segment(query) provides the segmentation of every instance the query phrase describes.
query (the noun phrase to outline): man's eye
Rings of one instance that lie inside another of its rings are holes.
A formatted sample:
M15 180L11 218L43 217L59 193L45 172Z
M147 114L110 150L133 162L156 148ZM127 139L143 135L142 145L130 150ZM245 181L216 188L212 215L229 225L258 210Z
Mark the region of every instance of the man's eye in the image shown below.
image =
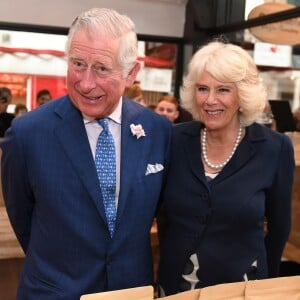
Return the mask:
M106 66L100 65L98 66L94 66L94 70L97 72L102 73L108 71L108 68L104 67Z
M78 61L73 61L73 65L78 68L82 68L84 65L82 62Z

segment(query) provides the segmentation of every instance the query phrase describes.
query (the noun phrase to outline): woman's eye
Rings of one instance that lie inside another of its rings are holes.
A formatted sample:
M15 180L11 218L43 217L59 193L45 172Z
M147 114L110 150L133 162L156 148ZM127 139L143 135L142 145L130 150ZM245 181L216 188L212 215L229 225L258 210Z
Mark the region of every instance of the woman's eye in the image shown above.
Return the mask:
M223 88L219 88L218 91L220 93L226 93L230 92L230 89L229 88L221 87Z
M203 92L208 92L208 88L203 86L198 86L197 88L198 92L205 93Z

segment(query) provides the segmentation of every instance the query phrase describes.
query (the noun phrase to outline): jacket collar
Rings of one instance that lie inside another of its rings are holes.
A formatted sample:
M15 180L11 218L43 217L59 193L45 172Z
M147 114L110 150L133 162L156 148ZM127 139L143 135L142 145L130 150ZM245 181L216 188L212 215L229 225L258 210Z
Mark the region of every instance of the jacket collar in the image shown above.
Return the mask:
M255 123L245 128L247 129L245 135L237 149L236 153L215 179L211 183L212 185L217 183L232 175L232 174L236 172L242 167L254 156L257 151L256 143L260 143L266 141L266 129L261 125ZM188 159L190 167L193 173L202 181L206 183L206 179L204 173L204 168L201 159L201 154L200 133L204 126L202 123L194 121L188 123L183 130L182 133L184 141L184 145L186 156ZM199 168L199 159L200 161L201 168Z

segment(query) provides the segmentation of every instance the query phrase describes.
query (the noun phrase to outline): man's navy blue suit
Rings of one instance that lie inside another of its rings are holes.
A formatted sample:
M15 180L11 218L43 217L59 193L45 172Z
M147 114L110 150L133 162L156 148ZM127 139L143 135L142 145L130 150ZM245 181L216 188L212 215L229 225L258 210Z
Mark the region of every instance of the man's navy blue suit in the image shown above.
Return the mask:
M170 148L171 126L168 121L131 100L123 98L121 134L121 162L120 189L114 237L111 239L107 226L101 193L95 165L82 115L72 104L68 96L64 96L45 105L15 120L1 145L2 151L2 175L3 191L9 217L26 257L18 291L17 299L55 299L78 300L81 294L141 286L152 284L153 276L152 258L150 240L150 230L157 207L160 192L163 182ZM147 135L138 139L132 133L129 125L133 123L142 125ZM165 169L145 175L148 164L165 166Z

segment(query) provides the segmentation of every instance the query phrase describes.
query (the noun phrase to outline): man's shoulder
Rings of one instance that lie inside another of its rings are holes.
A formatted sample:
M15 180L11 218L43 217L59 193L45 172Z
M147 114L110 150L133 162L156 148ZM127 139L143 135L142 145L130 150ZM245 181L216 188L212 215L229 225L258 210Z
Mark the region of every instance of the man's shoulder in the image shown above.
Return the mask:
M63 110L63 107L68 106L63 102L68 102L67 100L67 96L62 96L64 97L61 97L46 103L41 106L34 109L28 112L20 117L14 119L14 125L18 127L29 126L36 126L36 124L40 124L40 127L43 123L47 124L51 123L54 118L53 117L56 111L59 110ZM68 110L68 107L66 107L65 110Z
M284 139L288 138L286 134L282 133L267 127L264 125L256 123L254 123L249 126L248 127L249 136L253 139L256 140L265 139L271 141L282 141L282 139Z

